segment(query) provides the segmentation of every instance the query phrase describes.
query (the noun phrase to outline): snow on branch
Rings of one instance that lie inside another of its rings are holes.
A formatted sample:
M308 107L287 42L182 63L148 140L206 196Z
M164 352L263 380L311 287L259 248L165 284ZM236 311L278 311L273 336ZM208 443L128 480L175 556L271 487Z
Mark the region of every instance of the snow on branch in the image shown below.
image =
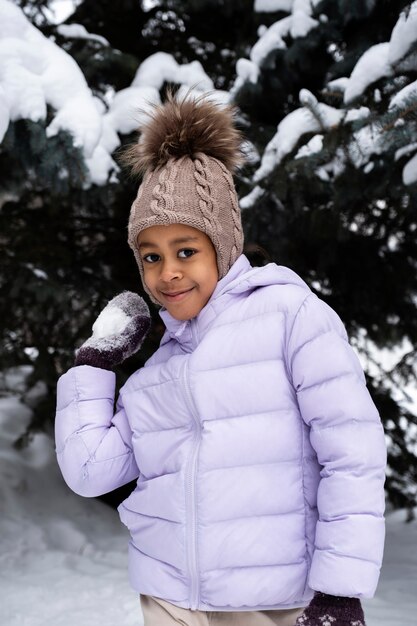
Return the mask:
M105 46L109 46L109 42L105 38L101 36L96 34L92 34L87 31L83 25L73 23L71 24L62 24L57 27L57 32L64 37L69 38L74 38L90 40L95 41Z
M402 12L391 34L389 53L388 57L389 63L393 66L397 65L417 46L417 1L415 0L408 9Z
M290 12L293 4L293 0L255 0L254 7L254 12L262 12L269 13L281 11L286 12Z
M265 11L265 12L284 11L291 14L273 23L270 27L266 29L252 49L250 54L250 58L253 63L260 67L270 52L277 49L285 49L287 46L284 38L289 36L293 39L307 36L310 31L319 25L319 21L313 18L313 8L318 4L317 0L256 0L254 10L258 12ZM238 77L240 77L238 65L237 69Z
M343 119L345 111L339 110L317 101L313 94L304 88L300 94L300 100L306 105L288 114L279 124L276 133L266 147L260 166L254 175L254 181L258 182L267 176L280 164L282 160L296 148L301 138L306 135L319 133L337 127Z
M46 137L51 137L63 130L72 134L74 145L82 149L90 177L86 184L105 185L109 180L114 180L113 174L119 170L111 155L120 144L119 133L126 134L138 128L145 112L152 104L160 101L159 90L166 81L189 87L200 92L213 91L213 83L197 60L180 66L172 55L160 52L150 56L140 65L131 86L116 93L108 107L92 93L80 68L73 58L31 24L21 9L9 0L0 0L0 10L2 18L0 25L0 144L3 139L10 122L23 119L39 122L46 120L47 105L54 109L54 117L46 129ZM64 36L94 39L105 45L105 40L89 33L80 25L58 26L58 32ZM214 91L213 96L224 103L230 96L223 91Z
M402 175L404 185L408 186L417 183L417 152L407 163L404 167Z
M370 48L360 57L353 70L344 92L344 103L349 104L353 102L364 93L368 86L385 77L393 75L393 70L388 60L390 43L381 43L375 45Z
M408 9L402 12L392 31L390 41L375 45L368 49L358 60L352 72L345 89L344 98L345 104L350 104L363 95L368 87L382 78L394 75L397 71L410 70L409 55L416 51L417 43L417 0L415 0ZM411 59L411 66L416 69L415 59Z

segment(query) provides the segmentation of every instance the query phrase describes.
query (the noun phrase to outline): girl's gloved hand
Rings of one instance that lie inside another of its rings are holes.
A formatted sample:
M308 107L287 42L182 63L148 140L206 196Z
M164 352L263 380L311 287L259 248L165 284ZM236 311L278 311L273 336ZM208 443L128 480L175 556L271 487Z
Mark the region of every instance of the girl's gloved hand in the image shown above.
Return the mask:
M150 327L151 318L147 304L139 295L132 292L124 291L111 300L99 315L92 328L92 335L76 352L75 365L88 365L109 370L139 350Z
M297 619L295 626L365 626L364 613L359 599L355 598L334 596L328 595L320 592L316 592L312 600L301 615Z

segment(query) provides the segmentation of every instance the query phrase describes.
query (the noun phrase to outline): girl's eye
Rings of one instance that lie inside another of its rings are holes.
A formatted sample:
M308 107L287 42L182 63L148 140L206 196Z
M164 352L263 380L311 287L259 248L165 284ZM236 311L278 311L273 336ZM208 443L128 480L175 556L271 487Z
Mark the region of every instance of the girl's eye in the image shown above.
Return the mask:
M180 250L178 254L179 254L180 258L187 258L191 256L195 253L195 250L191 249L184 249ZM184 256L180 256L182 255L183 252L184 254Z
M143 260L149 263L154 263L157 259L158 261L158 255L156 254L149 254L145 256L144 255ZM156 260L155 258L156 256Z

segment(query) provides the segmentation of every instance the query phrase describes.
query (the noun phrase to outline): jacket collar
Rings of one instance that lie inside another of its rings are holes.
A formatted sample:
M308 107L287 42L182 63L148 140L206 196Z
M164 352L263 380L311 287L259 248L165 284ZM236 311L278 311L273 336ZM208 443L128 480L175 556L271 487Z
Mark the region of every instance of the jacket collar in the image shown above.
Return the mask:
M182 321L176 319L169 313L165 307L160 308L159 314L163 321L166 327L166 331L161 341L161 345L167 342L171 339L178 341L187 352L193 350L198 343L204 331L210 323L216 316L218 311L226 307L228 299L233 298L231 291L252 268L249 261L245 255L241 254L229 270L229 272L217 283L216 287L207 303L196 317L189 320Z

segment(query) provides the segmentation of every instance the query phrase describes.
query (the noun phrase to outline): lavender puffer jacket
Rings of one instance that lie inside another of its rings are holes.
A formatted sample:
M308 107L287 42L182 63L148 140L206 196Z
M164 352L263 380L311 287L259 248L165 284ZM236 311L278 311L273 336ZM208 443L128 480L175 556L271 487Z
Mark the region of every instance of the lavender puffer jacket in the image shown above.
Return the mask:
M130 531L129 566L131 583L138 592L156 596L182 607L210 611L283 609L306 605L316 590L335 595L372 598L378 581L384 542L384 482L386 450L381 420L366 387L363 372L339 317L290 269L272 264L254 269L242 254L218 285L207 305L196 318L185 322L174 320L165 309L160 312L167 328L160 347L142 369L132 375L121 390L114 414L115 376L110 372L88 366L74 367L59 379L56 436L58 461L67 484L82 496L97 496L138 478L136 490L118 507L121 519Z

